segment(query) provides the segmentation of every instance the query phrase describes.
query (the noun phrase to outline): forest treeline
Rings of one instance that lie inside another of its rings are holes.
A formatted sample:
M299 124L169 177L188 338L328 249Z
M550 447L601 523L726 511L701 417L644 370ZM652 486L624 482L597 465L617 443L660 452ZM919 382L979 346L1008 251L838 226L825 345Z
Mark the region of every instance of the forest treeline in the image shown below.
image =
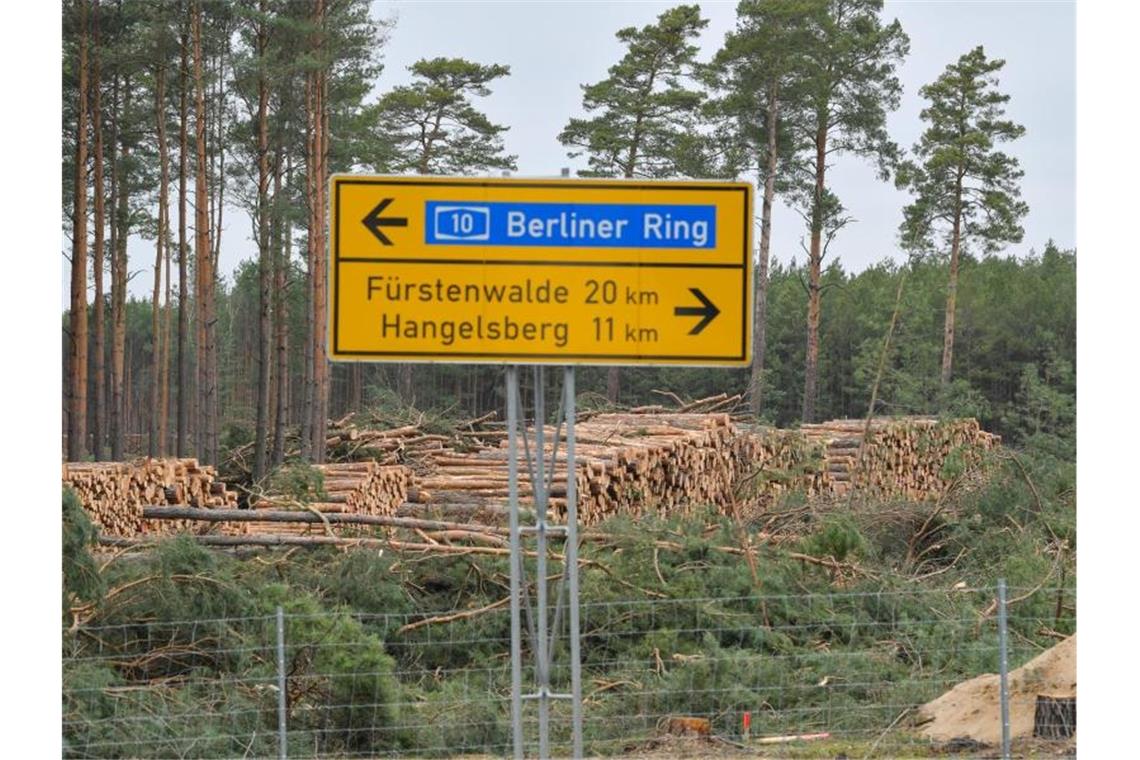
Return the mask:
M352 172L486 175L517 168L504 140L509 126L494 124L477 105L511 69L501 64L443 57L416 61L409 83L375 94L385 40L399 28L373 15L368 0L66 0L63 6L62 206L71 275L71 305L63 317L65 457L120 459L131 453L194 455L214 463L227 446L254 441L254 477L283 461L287 434L300 432L300 457L320 462L328 419L370 406L399 404L472 416L503 407L501 367L449 365L334 365L327 361L326 195L330 173ZM654 389L692 396L741 391L758 418L781 425L866 413L873 396L876 412L970 414L1015 440L1042 432L1071 440L1075 401L1075 253L1046 243L1040 253L1018 259L1001 255L1002 247L1023 237L1019 162L1000 148L1025 132L1006 118L997 76L1004 63L975 47L923 88L922 137L909 151L890 140L885 121L902 96L896 71L910 50L900 23L884 20L878 0L742 0L735 27L710 61L698 61L696 41L707 23L696 4L673 7L645 26L615 30L625 52L599 82L585 84L558 140L589 166L582 176L743 178L758 184L754 366L733 371L673 368L583 368L578 388L602 401L637 404L661 401ZM828 184L828 171L839 158L865 160L912 197L899 212L899 257L854 274L828 251L852 220ZM803 218L804 260L784 265L769 256L773 204L791 205ZM253 222L249 256L230 279L217 270L226 214L237 209ZM128 262L127 240L141 237L153 247L153 259ZM150 298L131 298L127 280L146 277Z

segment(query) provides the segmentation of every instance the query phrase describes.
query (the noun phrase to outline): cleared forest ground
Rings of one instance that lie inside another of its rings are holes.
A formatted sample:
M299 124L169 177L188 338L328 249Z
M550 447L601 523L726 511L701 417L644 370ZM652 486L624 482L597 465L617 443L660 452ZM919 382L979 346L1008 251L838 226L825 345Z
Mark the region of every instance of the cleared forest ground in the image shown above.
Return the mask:
M732 518L711 507L672 517L613 518L582 549L583 655L587 750L603 756L653 751L662 717L703 716L717 735L739 743L741 714L752 712L752 737L827 731L831 740L757 749L767 757L859 757L882 736L874 755L906 745L906 757L946 751L945 745L918 739L903 710L916 708L964 680L997 670L993 584L1004 575L1017 602L1009 611L1015 668L1075 630L1075 528L1070 465L1038 452L1020 452L988 461L987 476L927 504L871 498L818 499L793 492ZM363 548L221 552L195 546L188 537L89 557L91 533L73 500L65 507L64 734L72 757L107 752L135 756L266 754L276 752L272 614L279 603L287 614L289 684L297 689L290 717L290 754L299 757L501 755L509 745L506 588L509 567L501 554ZM554 741L568 741L566 716L555 710ZM1053 748L1026 748L1027 755L1052 754ZM555 667L555 688L568 675ZM993 754L977 747L958 754Z

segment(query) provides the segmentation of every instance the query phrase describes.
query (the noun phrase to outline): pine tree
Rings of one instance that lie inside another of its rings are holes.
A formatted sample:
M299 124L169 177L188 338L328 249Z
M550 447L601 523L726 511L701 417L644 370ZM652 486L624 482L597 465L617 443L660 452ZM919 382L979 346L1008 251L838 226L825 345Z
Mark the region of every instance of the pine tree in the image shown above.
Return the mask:
M192 400L195 396L192 386L192 369L190 349L190 312L189 249L187 230L187 185L189 177L189 145L188 132L189 114L188 101L190 89L189 55L190 41L189 25L182 0L179 2L179 14L183 19L180 30L179 41L178 116L179 125L178 238L178 280L177 385L176 441L175 450L179 457L185 456L190 444L192 420L196 417L191 413Z
M803 83L797 63L805 42L805 28L811 6L802 0L743 0L737 7L737 24L714 59L712 68L714 85L726 94L718 102L718 109L733 120L738 138L750 155L749 164L762 183L761 225L754 310L753 355L749 385L750 410L755 417L761 414L767 327L767 286L770 251L773 202L777 192L787 189L785 164L792 160L793 142L790 138L789 118L802 110Z
M375 108L379 129L391 143L391 156L376 156L376 163L384 163L394 172L413 172L425 175L463 175L493 170L515 170L515 156L505 153L502 134L509 128L492 122L472 104L472 99L489 96L492 81L510 75L509 67L496 64L485 65L458 58L435 58L418 60L409 69L413 77L411 84L396 87L381 97Z
M270 188L271 181L270 124L271 76L279 71L288 78L290 67L277 60L271 49L272 28L281 23L281 19L271 12L269 0L252 0L236 7L242 44L235 60L232 88L238 102L244 104L245 112L231 123L227 148L234 154L238 164L234 172L236 200L249 210L257 246L257 320L256 349L250 352L255 358L254 404L255 408L253 479L258 482L266 474L269 456L269 437L273 380L274 298L272 287L274 272Z
M343 0L339 2L313 1L307 9L307 15L292 20L302 33L301 43L307 53L300 62L305 76L304 86L306 203L308 212L307 231L308 290L311 307L307 312L306 375L302 433L302 454L320 463L324 460L331 380L327 349L328 334L327 239L327 182L333 167L348 171L357 161L359 137L365 118L362 103L379 68L375 59L383 41L381 26L371 19L367 0Z
M971 241L987 252L997 251L1004 243L1021 241L1024 232L1019 222L1029 209L1020 199L1018 181L1023 175L1017 159L997 149L997 144L1014 140L1024 134L1024 128L1004 118L1004 106L1010 97L997 91L997 75L1006 61L987 58L981 45L950 64L939 78L919 91L931 104L920 113L929 126L913 149L918 161L901 164L897 177L897 186L909 189L917 198L905 208L900 231L905 246L924 251L948 245L950 250L940 381L944 390L951 383L960 252Z
M886 113L898 107L902 90L894 71L909 50L909 40L897 20L884 26L879 17L883 0L813 0L808 31L798 63L806 91L801 113L795 117L797 146L807 160L798 165L798 181L792 196L808 223L810 238L808 253L808 310L802 412L803 422L815 421L818 377L819 337L822 285L822 261L833 238L850 221L839 199L827 188L826 175L831 160L840 153L869 158L877 164L881 178L885 180L897 156L897 148L886 133Z
M194 92L195 157L195 243L198 367L198 399L197 449L199 456L207 462L217 462L217 430L219 411L217 388L217 353L215 307L215 263L211 241L207 176L207 116L204 76L203 45L203 12L201 1L197 0L191 9L190 34L192 49L192 73Z
M558 137L560 142L571 149L571 157L586 154L590 168L582 176L649 178L676 176L688 159L686 149L691 143L687 138L694 133L704 96L700 89L689 89L686 79L693 77L698 49L693 42L707 25L697 5L681 5L661 13L655 23L639 28L629 27L619 30L615 36L626 46L626 54L608 71L609 77L597 83L583 86L583 108L589 113L598 112L591 118L571 118ZM620 393L620 370L612 366L607 373L607 399L616 403Z
M131 140L123 122L129 120L131 101L132 82L129 70L122 73L116 71L113 77L111 115L111 151L113 155L110 186L110 197L112 204L112 220L110 234L111 276L111 402L109 412L110 455L112 460L122 460L125 451L126 417L126 398L124 392L126 366L125 353L126 327L127 239L130 230L129 197Z
M152 76L154 132L158 151L159 173L158 201L155 242L155 256L152 303L151 339L152 351L148 453L151 457L166 454L167 408L163 391L164 380L167 370L165 358L167 349L164 339L165 331L160 320L163 264L169 256L169 164L167 134L167 70L170 64L168 55L172 47L170 39L170 20L165 14L163 5L152 8L150 53Z
M94 390L94 399L92 421L92 452L96 460L103 460L106 432L106 349L104 267L106 216L104 190L104 147L102 117L102 99L100 9L99 0L94 0L92 7L91 90L90 104L92 132L93 188L93 228L92 267L94 287L94 305L92 317L92 375Z
M88 50L89 30L87 0L75 0L77 41L75 70L77 80L76 93L75 159L73 180L70 333L71 348L70 355L71 375L69 389L67 451L69 460L75 461L82 459L87 450L87 432L86 428L88 339L87 320L87 188Z
M472 98L490 95L490 82L510 74L509 67L497 64L485 65L457 58L420 59L409 68L413 76L412 84L397 87L381 97L374 109L379 130L387 142L379 144L370 164L387 166L390 171L424 174L463 175L495 169L514 170L516 157L505 153L502 135L508 128L493 123L472 104ZM404 364L399 367L399 394L406 404L413 403L412 365Z

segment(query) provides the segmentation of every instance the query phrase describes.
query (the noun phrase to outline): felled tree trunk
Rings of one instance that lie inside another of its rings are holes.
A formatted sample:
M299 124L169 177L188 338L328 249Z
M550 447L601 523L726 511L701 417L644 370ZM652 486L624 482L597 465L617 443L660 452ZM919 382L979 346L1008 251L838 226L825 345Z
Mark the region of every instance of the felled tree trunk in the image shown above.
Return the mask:
M1033 737L1053 740L1071 738L1076 732L1076 697L1059 698L1038 695L1036 701Z

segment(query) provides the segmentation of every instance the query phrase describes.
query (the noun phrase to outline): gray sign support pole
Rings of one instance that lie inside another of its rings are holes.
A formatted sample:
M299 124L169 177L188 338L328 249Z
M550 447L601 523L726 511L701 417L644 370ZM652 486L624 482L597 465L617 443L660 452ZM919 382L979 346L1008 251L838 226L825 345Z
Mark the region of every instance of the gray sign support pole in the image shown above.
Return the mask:
M565 368L563 388L567 430L566 434L567 442L566 456L567 464L567 540L564 548L565 570L569 586L569 626L572 697L572 742L574 758L583 758L580 640L578 553L576 486L575 433L576 403L575 370L573 366Z
M534 371L535 457L535 469L531 472L533 497L535 502L536 565L537 627L537 638L535 650L536 691L539 713L539 758L550 758L549 735L550 705L550 682L547 653L548 639L547 635L548 627L547 517L548 505L546 489L544 432L545 426L544 388L545 368L537 365Z
M1011 737L1008 678L1008 634L1007 611L1007 588L1005 579L998 579L998 616L999 644L1000 704L1002 739L1002 760L1008 760L1011 756Z
M283 607L279 604L276 609L276 633L277 645L276 650L278 685L278 756L279 760L285 760L287 755L287 690L285 664L285 632Z
M520 759L525 755L522 707L524 699L538 702L538 748L540 758L550 757L551 700L570 700L572 707L572 731L573 757L583 756L581 690L576 483L575 478L575 375L572 366L564 370L561 413L552 443L548 470L546 458L545 407L545 367L536 367L534 371L534 407L535 423L533 459L522 409L518 367L507 367L508 439L511 572L511 649L512 683L511 708L514 757ZM522 542L523 535L534 535L536 543L536 622L530 638L534 668L535 692L522 694L522 607L525 601L529 612L529 593L523 583L524 572ZM568 589L571 694L555 693L551 688L552 663L562 619L561 610L564 589ZM548 521L549 498L561 436L561 415L566 419L567 525L551 525ZM521 431L535 508L535 525L521 526L519 518L518 440ZM563 571L554 600L555 612L552 623L549 618L548 557L551 536L564 538Z
M507 397L509 496L510 569L511 657L512 682L511 711L513 749L516 760L523 760L523 742L521 688L521 569L522 558L519 526L517 440L519 401L518 367L509 366L506 373L507 385Z

